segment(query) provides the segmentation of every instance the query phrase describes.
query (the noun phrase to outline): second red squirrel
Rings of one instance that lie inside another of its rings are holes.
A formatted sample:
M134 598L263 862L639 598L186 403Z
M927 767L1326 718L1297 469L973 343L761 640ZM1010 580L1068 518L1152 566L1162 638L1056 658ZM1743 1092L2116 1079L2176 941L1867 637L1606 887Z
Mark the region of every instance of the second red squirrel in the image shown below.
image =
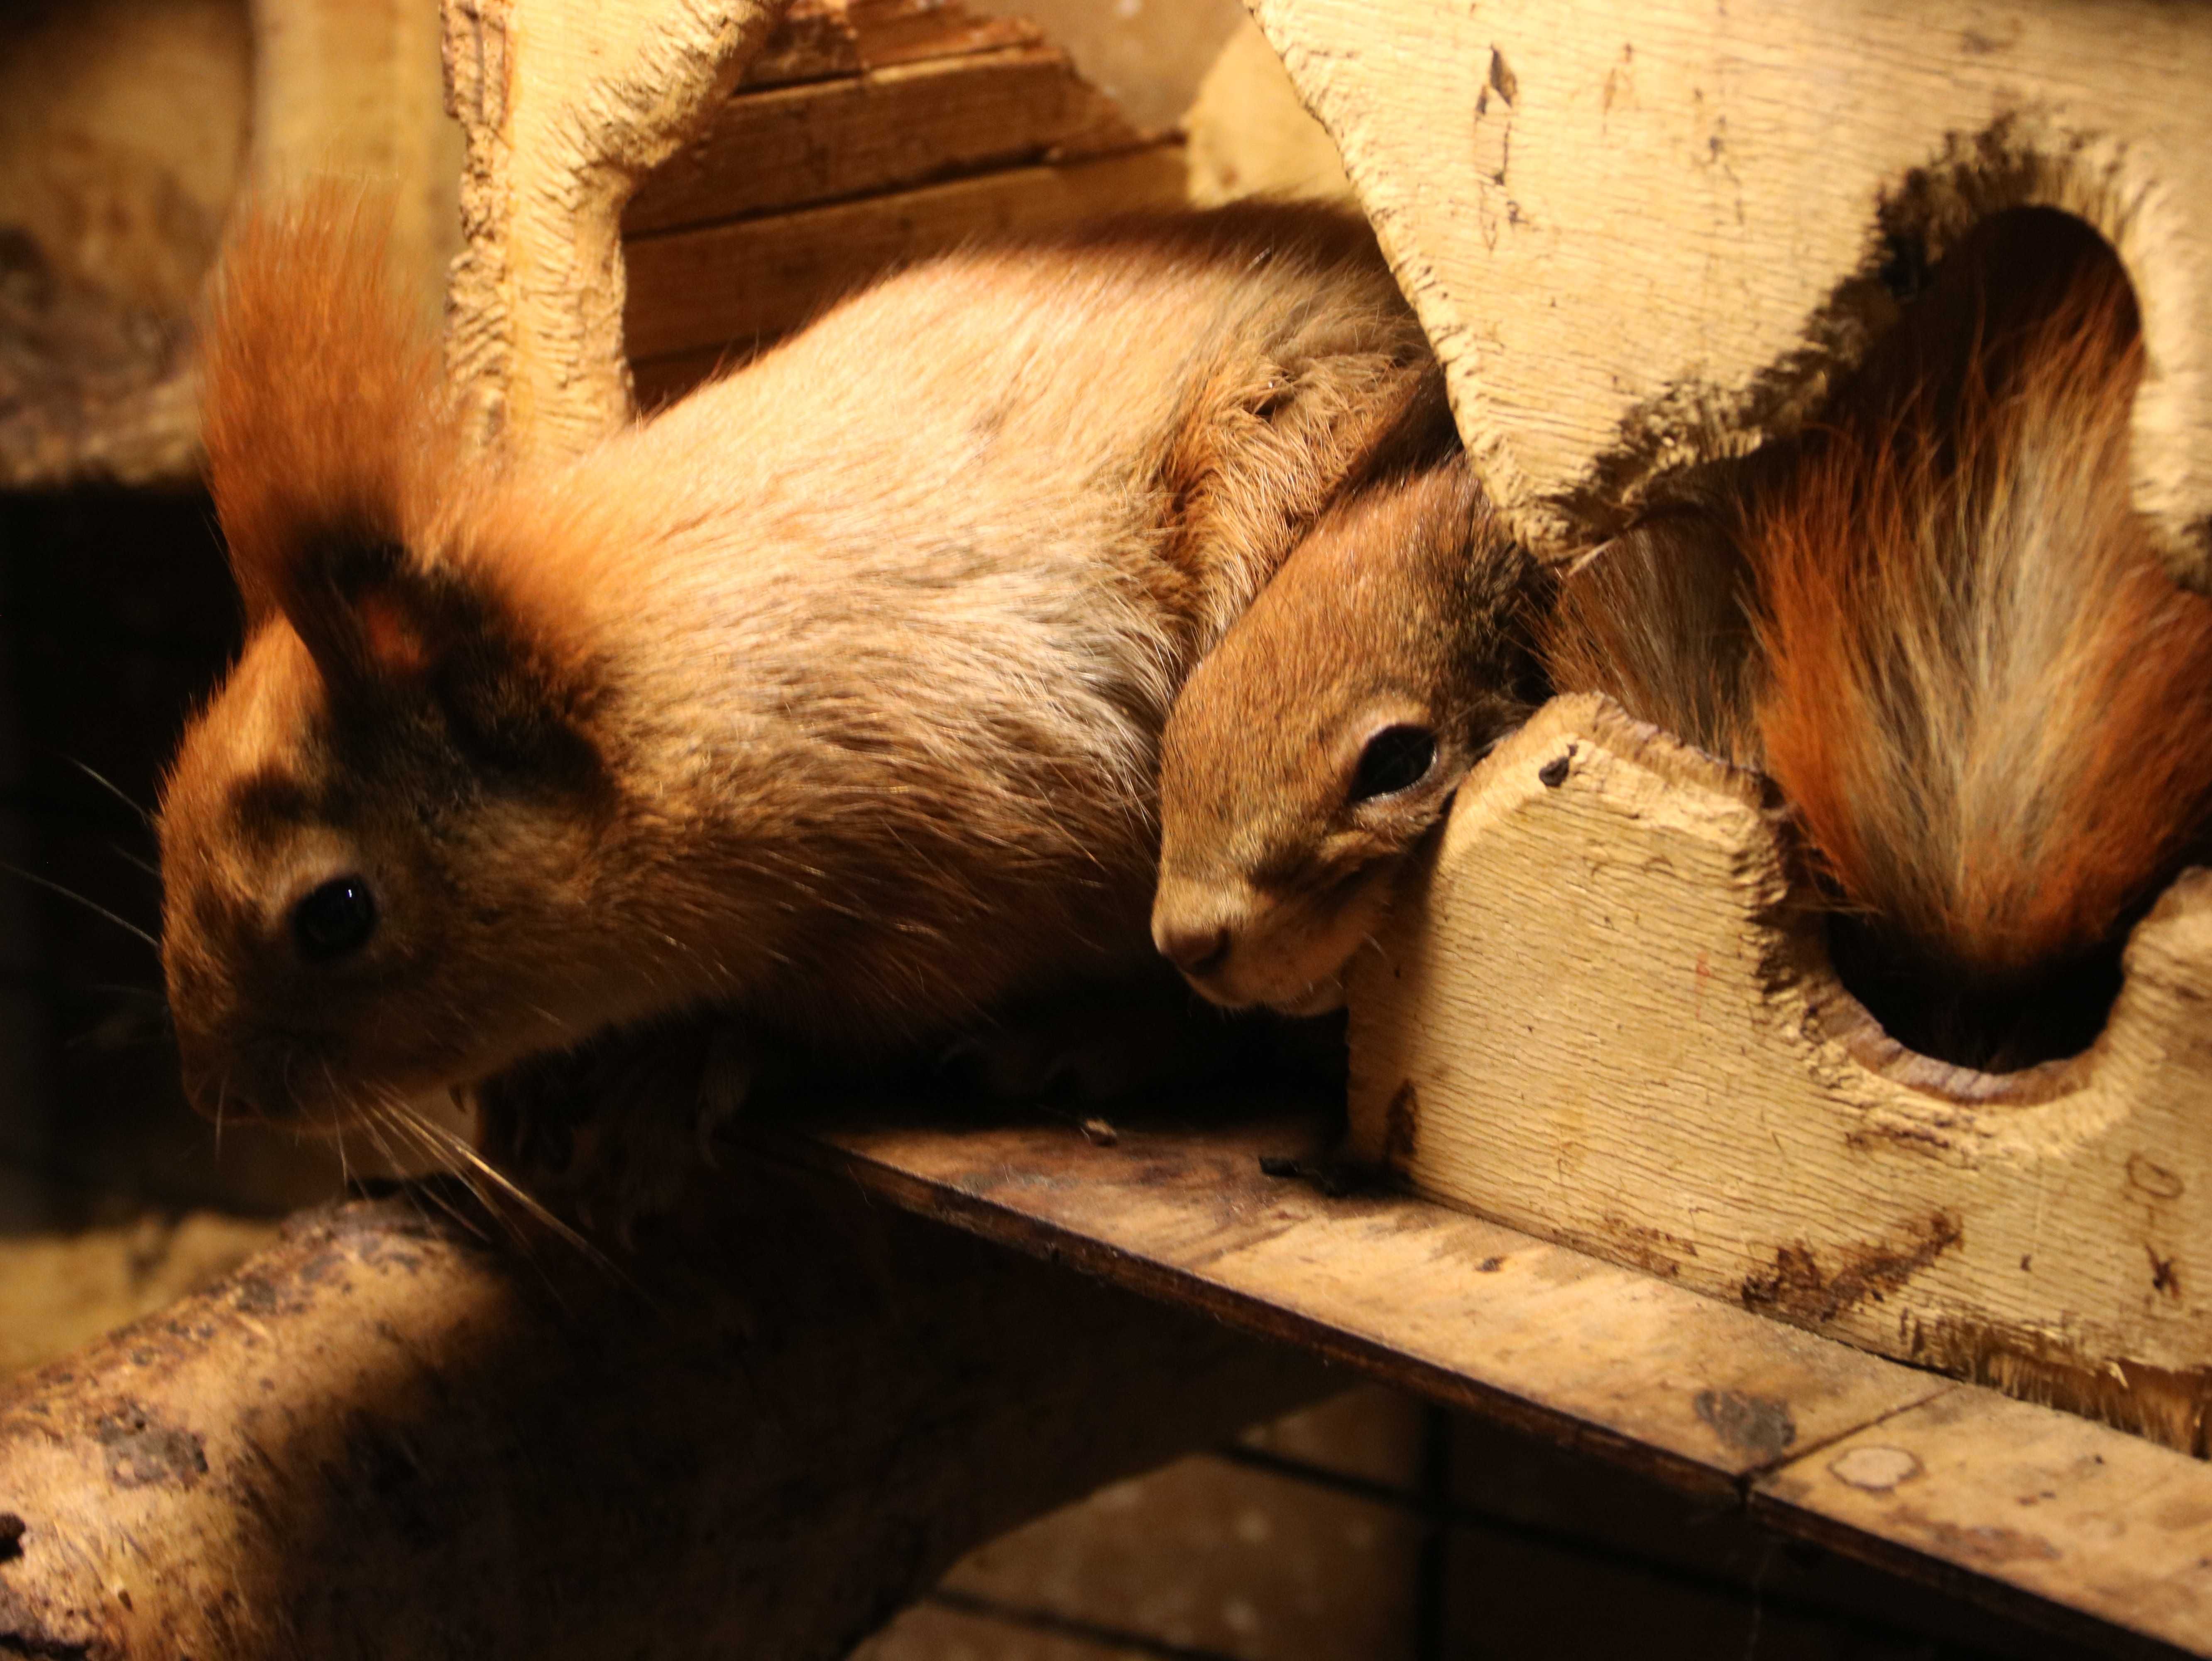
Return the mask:
M189 1090L205 1106L325 1123L392 1113L408 1094L467 1084L626 1023L702 1009L843 1055L941 1037L1011 996L1147 964L1156 742L1175 690L1318 514L1366 472L1450 435L1434 359L1361 222L1326 210L1267 206L1145 219L923 262L863 290L744 368L565 464L502 464L464 445L435 362L383 283L376 239L358 210L326 199L248 219L228 251L204 352L210 482L247 614L244 657L188 731L163 793L164 962Z
M1539 605L1539 649L1557 686L1610 692L1636 714L1776 780L1814 885L1831 898L1838 961L1895 1037L1956 1062L2002 1068L2070 1052L2094 1036L2127 924L2201 838L2212 799L2212 604L2172 583L2129 497L2128 426L2142 356L2132 295L2116 256L2082 225L2052 212L2002 214L1962 242L1805 435L1698 488L1567 570ZM1329 777L1352 728L1305 735L1297 709L1328 707L1296 671L1208 672L1196 673L1167 731L1164 845L1233 849L1251 826L1233 811L1240 776ZM1322 630L1391 638L1396 664L1449 697L1458 660L1430 634L1440 628L1475 653L1492 649L1499 608L1488 599L1444 619L1387 587L1300 587L1295 558L1275 580L1286 604L1255 609L1215 654L1224 665L1307 661ZM1285 982L1224 980L1245 932L1261 939L1322 878L1346 878L1318 855L1345 793L1322 791L1307 861L1243 862L1241 931L1192 966L1196 984L1228 1001L1283 1001L1273 987L1329 985L1364 934L1342 929ZM1521 558L1492 538L1466 541L1445 557L1518 570ZM1442 814L1440 795L1407 800L1416 827ZM1338 666L1310 673L1346 684L1379 672ZM1179 906L1173 867L1164 871L1162 907ZM1376 546L1363 556L1381 568L1407 555Z

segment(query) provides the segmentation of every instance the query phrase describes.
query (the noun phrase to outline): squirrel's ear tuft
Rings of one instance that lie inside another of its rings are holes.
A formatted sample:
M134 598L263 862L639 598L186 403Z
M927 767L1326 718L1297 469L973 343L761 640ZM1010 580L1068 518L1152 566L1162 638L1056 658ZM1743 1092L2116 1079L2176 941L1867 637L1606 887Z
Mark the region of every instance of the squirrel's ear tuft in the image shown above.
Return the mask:
M420 531L434 500L439 477L459 455L454 409L444 389L437 349L389 270L387 212L358 189L324 184L280 206L251 201L237 213L228 234L202 333L203 432L212 492L251 628L300 597L310 566L327 557L334 542L399 545Z

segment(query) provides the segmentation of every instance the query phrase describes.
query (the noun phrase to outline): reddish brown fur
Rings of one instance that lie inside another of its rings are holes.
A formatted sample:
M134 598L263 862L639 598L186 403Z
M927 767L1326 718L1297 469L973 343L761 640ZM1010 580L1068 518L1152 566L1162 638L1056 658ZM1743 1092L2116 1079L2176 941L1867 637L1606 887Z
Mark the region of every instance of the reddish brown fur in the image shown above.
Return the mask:
M1671 505L1577 559L1561 575L1555 603L1539 627L1539 650L1553 686L1559 691L1603 691L1635 715L1734 764L1756 766L1759 750L1751 709L1759 666L1749 611L1752 576L1743 552L1741 514L1734 499L1715 491Z
M1206 996L1231 1006L1259 1003L1297 1014L1334 1006L1345 964L1372 935L1405 855L1436 824L1474 761L1527 713L1531 623L1544 583L1525 552L1505 538L1462 457L1377 483L1338 506L1291 555L1264 593L1190 678L1166 727L1161 773L1162 852L1154 938ZM1433 735L1434 761L1410 787L1359 800L1354 786L1364 748L1379 731L1414 727Z
M312 526L364 527L403 541L429 513L461 460L455 423L443 397L437 355L399 299L388 269L383 216L356 194L324 186L289 212L246 211L239 216L204 328L202 429L209 481L251 624L274 611L297 570L295 548Z
M1996 988L2097 945L2181 855L2212 799L2212 604L2172 584L2129 497L2128 426L2142 356L2131 295L2120 265L2104 246L2069 238L2055 254L2027 240L2049 226L2000 224L1952 262L1954 290L1876 361L1755 524L1769 684L1758 711L1768 764L1840 893L1914 956Z
M1347 485L1446 421L1421 333L1356 220L1291 207L1137 221L1055 242L969 250L887 278L738 372L565 465L499 470L461 450L426 346L408 336L376 279L376 243L358 211L327 198L295 215L250 218L228 256L209 346L210 461L252 627L240 665L185 740L164 794L165 957L187 1074L203 1102L344 1116L406 1093L462 1083L622 1023L702 1007L842 1050L937 1037L1009 997L1146 962L1156 744L1175 687L1310 525ZM302 897L359 873L382 903L375 934L340 962L307 961L291 928Z

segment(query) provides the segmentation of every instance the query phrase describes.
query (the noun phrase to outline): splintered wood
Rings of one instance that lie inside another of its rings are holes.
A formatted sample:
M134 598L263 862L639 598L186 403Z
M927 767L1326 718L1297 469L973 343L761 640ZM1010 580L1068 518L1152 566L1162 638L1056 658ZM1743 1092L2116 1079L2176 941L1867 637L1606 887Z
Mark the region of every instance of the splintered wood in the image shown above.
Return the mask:
M1898 1357L2083 1411L2203 1455L2212 1396L2212 873L2185 876L2136 930L2126 951L2126 983L2105 1032L2087 1056L2002 1079L1962 1072L1897 1050L1833 977L1814 918L1796 909L1757 782L1629 720L1595 697L1559 699L1488 759L1464 788L1432 864L1410 880L1375 951L1362 957L1352 985L1352 1124L1355 1151L1401 1171L1421 1191L1734 1303Z
M2135 415L2134 496L2166 533L2174 574L2196 588L2212 587L2205 519L2212 506L2212 203L2203 185L2212 149L2212 33L2196 10L2143 0L1980 5L1969 13L1880 0L1623 5L1616 0L1255 0L1254 11L1343 154L1349 173L1449 372L1455 405L1481 475L1519 532L1542 542L1613 516L1665 468L1742 449L1800 421L1835 361L1856 355L1918 267L1975 219L2003 206L2040 204L2079 213L2113 242L2141 297L2148 365Z
M623 217L629 283L625 328L641 404L653 406L806 320L831 301L884 270L983 235L1050 230L1115 212L1179 204L1185 190L1180 145L1137 131L1028 22L978 16L939 0L800 0L699 137L646 180Z

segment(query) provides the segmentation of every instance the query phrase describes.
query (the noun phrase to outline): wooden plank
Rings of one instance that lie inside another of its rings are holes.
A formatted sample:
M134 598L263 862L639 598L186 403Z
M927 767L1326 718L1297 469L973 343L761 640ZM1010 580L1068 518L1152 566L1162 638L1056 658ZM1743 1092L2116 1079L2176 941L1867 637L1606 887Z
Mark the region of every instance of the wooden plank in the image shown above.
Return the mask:
M1949 1388L1942 1381L1725 1307L1674 1287L1417 1200L1374 1194L1329 1197L1310 1183L1263 1175L1261 1155L1322 1159L1328 1138L1319 1117L1195 1128L1117 1124L1117 1143L1097 1147L1068 1128L836 1129L823 1136L856 1179L903 1207L1226 1319L1571 1445L1604 1446L1612 1457L1705 1493L1731 1493L1745 1476Z
M2166 533L2174 574L2201 589L2212 581L2212 35L2198 9L2153 0L1988 0L1966 12L1886 0L1255 0L1253 10L1345 156L1348 172L1450 374L1455 406L1486 484L1521 534L1555 541L1613 512L1665 468L1735 451L1800 423L1838 359L1854 357L1894 308L1884 275L1907 270L1992 209L2031 203L2077 212L2114 242L2142 300L2147 369L2136 406L2132 461L2136 502Z
M1948 1569L1948 1585L2003 1610L2048 1619L2052 1604L2076 1612L2074 1634L2127 1653L2212 1653L2212 1467L2071 1416L2009 1401L1990 1391L1960 1388L1811 1453L1760 1479L1752 1492L1752 1511L1767 1522L1882 1565L1923 1573L1931 1561ZM2140 1636L2142 1646L2112 1646L2115 1630Z
M1326 1174L1332 1136L1326 1113L1203 1123L1116 1120L1112 1146L1098 1146L1066 1125L946 1129L940 1111L927 1129L886 1123L878 1111L799 1136L758 1132L769 1150L823 1162L900 1207L1339 1360L1400 1385L1698 1491L1745 1500L1765 1522L2051 1628L2112 1655L2212 1655L2212 1465L2072 1415L1937 1378L1686 1293L1680 1287L1414 1199L1370 1191L1331 1196L1310 1181L1264 1176L1263 1153Z
M1064 55L1047 46L1028 46L921 63L734 97L723 105L706 133L647 177L623 214L624 234L633 235L906 187L960 173L1133 149L1140 138L1104 96L1078 77Z
M1026 18L977 16L953 0L797 0L746 69L739 85L751 88L853 74L893 64L1042 43L1042 33Z
M1816 916L1797 906L1758 785L1589 697L1559 699L1493 753L1462 788L1432 865L1415 874L1351 980L1352 1144L1363 1156L1387 1161L1430 1196L1885 1354L2097 1415L2191 1452L2205 1450L2212 1399L2212 877L2185 876L2131 938L2123 989L2103 1035L2085 1057L2004 1079L1947 1068L1890 1045L1834 976Z
M882 197L707 228L639 237L629 242L628 346L634 359L644 360L694 351L726 342L750 343L787 332L855 286L896 265L980 238L1058 230L1099 216L1182 202L1185 179L1180 146L1171 143L1063 167L1021 167Z

